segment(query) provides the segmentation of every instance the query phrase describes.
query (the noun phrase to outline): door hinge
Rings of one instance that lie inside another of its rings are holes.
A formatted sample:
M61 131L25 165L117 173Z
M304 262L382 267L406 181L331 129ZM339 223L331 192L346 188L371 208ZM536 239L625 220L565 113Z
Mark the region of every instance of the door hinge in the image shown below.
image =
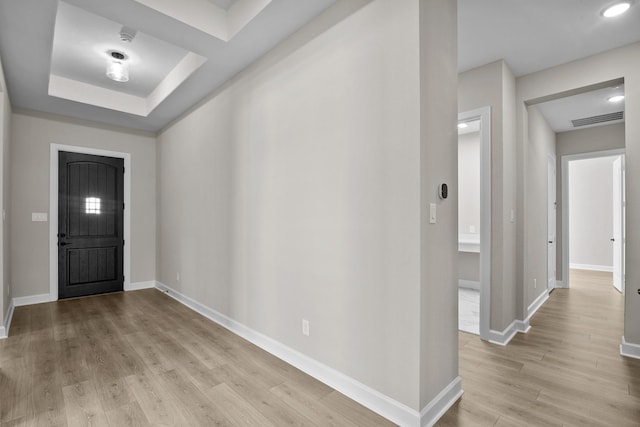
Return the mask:
M123 175L125 172L125 168L123 165Z
M123 212L125 209L125 204L123 201Z
M125 240L123 240L123 247L125 244Z

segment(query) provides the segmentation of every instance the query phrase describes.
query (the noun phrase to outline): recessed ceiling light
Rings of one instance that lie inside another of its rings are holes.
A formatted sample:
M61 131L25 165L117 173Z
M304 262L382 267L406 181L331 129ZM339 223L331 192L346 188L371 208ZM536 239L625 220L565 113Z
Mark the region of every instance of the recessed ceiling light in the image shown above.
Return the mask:
M609 18L618 16L626 12L630 8L631 4L630 2L619 2L605 9L602 13L603 16Z
M463 129L468 127L469 126L465 123L458 123L457 127L460 129Z
M609 102L614 103L620 102L625 99L624 95L617 95L609 98L608 99Z

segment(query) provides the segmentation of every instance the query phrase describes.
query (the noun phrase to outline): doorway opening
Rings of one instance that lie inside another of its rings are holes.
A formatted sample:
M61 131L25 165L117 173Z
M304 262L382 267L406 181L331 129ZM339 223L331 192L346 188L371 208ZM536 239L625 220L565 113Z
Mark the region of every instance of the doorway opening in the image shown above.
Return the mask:
M482 340L490 340L490 303L491 209L491 149L490 106L485 108L458 114L458 196L459 210L458 217L459 243L458 247L459 275L459 330L479 335Z
M563 275L566 279L565 287L570 287L571 270L585 270L609 273L611 286L624 295L625 247L625 198L624 194L625 178L624 162L625 158L624 150L620 149L562 157L563 177L563 218Z

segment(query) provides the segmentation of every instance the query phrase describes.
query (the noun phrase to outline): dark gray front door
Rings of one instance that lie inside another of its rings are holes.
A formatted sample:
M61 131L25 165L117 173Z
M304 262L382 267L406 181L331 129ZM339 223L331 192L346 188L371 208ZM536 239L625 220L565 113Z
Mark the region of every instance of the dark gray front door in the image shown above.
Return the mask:
M58 237L58 276L59 298L75 297L123 290L123 178L124 172L123 159L67 152L59 152Z

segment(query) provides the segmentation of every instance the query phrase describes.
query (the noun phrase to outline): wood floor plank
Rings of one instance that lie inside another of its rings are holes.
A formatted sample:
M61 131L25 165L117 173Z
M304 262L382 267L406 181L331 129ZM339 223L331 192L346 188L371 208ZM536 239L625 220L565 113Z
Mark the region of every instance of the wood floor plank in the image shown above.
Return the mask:
M206 426L210 425L223 426L232 426L233 424L225 415L219 407L202 393L200 389L187 379L177 370L172 370L161 375L161 382L181 408L184 408L183 413L187 420L192 425Z
M5 423L10 421L22 419L29 414L29 407L32 379L28 362L25 357L11 359L2 363L0 371L0 423Z
M144 414L137 401L133 401L125 405L105 412L109 423L112 427L147 427L151 425Z
M231 425L275 427L275 424L271 423L267 418L240 395L225 383L221 383L208 391L207 396L216 408L230 421Z
M143 372L126 378L125 380L140 406L147 420L153 425L162 425L166 426L181 425L189 425L183 414L176 405L170 393L162 387L150 373Z
M63 387L66 416L68 424L72 426L109 426L108 422L96 390L92 382L88 381L85 381Z
M313 423L319 426L349 426L353 427L359 425L352 422L342 414L331 410L320 404L312 398L296 391L285 382L272 388L271 392L308 419Z
M222 382L226 384L250 403L273 424L279 426L309 426L314 424L272 393L268 389L265 383L256 382L254 377L236 367L235 364L228 364L215 369L216 375L218 375Z
M375 413L342 394L334 390L320 400L326 408L338 409L341 414L356 425L364 425L374 427L386 427L395 425L386 419Z

